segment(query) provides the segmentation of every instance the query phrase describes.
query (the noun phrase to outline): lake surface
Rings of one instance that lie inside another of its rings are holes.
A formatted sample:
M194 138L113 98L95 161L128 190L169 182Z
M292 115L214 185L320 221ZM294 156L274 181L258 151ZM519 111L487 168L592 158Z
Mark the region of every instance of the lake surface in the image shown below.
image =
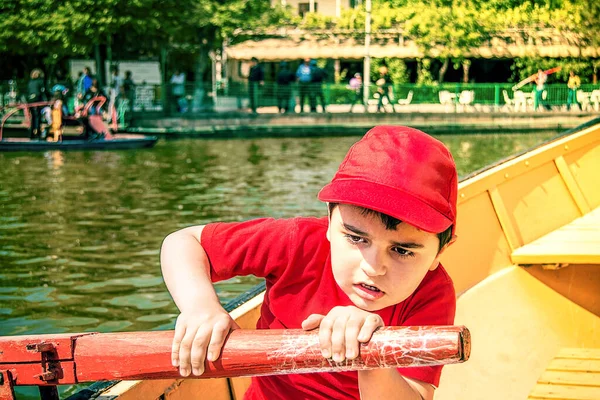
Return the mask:
M238 140L161 140L154 149L133 151L93 152L0 153L0 335L94 331L128 331L172 328L178 312L163 283L159 266L159 249L163 238L169 233L182 227L214 221L236 221L263 216L288 217L303 215L326 215L326 207L315 198L318 190L330 180L347 150L359 137ZM456 160L460 175L465 175L496 160L526 149L557 134L545 133L505 135L443 135L437 137L449 146ZM254 277L241 277L216 285L222 301L233 298L258 282Z

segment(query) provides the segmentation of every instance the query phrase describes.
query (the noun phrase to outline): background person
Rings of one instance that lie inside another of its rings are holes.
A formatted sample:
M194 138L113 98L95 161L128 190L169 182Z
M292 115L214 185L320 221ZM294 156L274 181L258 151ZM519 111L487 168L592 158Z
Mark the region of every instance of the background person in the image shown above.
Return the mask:
M111 122L116 123L118 121L112 121L112 118L117 118L117 109L122 99L123 78L119 75L119 71L118 67L114 66L111 69L112 72L110 82L109 88L110 100L108 108L109 112L110 112Z
M134 105L135 97L135 83L132 78L132 72L128 69L125 73L125 77L123 81L123 99L127 101L125 116L125 125L131 125L133 118Z
M376 81L378 98L377 112L380 112L380 110L386 111L385 106L383 102L384 98L388 100L387 101L392 107L393 112L395 112L395 107L392 99L393 97L393 84L389 75L387 66L381 66L379 69L379 79Z
M103 97L106 99L107 97L99 86L99 81L93 77L91 85L83 97L83 103L85 107L89 101L97 97ZM99 110L97 106L99 104L95 104L88 108L88 115L93 115L97 114ZM101 108L102 112L106 111L107 104L105 102Z
M186 76L183 72L178 69L176 69L173 74L170 81L171 87L171 93L174 101L175 107L178 112L182 113L187 111L187 102L185 98L186 91L185 90Z
M367 108L364 102L363 89L363 84L362 77L360 73L355 73L352 79L350 79L348 87L353 93L352 105L349 112L353 112L354 105L358 103L362 104L365 109L365 112L367 112Z
M322 112L325 113L326 111L326 104L325 97L323 91L323 84L327 77L326 71L318 66L316 60L310 60L311 74L311 92L314 102L311 106L311 112L317 112L317 103L320 102L322 108Z
M83 71L79 76L76 86L76 90L75 107L76 109L83 105L83 98L85 94L89 89L91 87L93 78L90 67L84 67Z
M252 113L256 113L259 100L259 87L264 85L264 72L261 65L256 57L252 57L251 61L251 65L248 78L248 89L250 106Z
M27 103L35 103L49 100L48 99L43 78L44 76L42 70L38 68L36 68L31 71L27 89ZM29 111L31 115L30 134L30 138L33 139L40 138L41 134L40 127L41 122L40 109L39 107L30 107Z
M547 78L547 74L542 70L538 69L537 75L535 79L536 89L535 87L534 107L534 111L538 109L539 106L543 105L543 93L546 87Z
M280 64L280 68L276 78L277 88L277 95L278 111L281 113L285 113L289 112L292 92L292 84L296 78L290 69L288 63L283 60Z
M309 106L311 110L316 109L314 97L311 89L312 77L312 69L310 65L310 58L306 58L296 71L296 78L298 82L299 91L299 95L300 113L304 112L304 104L307 97L309 101Z
M579 77L575 73L572 69L569 74L569 77L567 85L568 87L567 111L569 111L573 103L577 104L580 110L582 109L581 105L577 100L577 91L581 85L581 81Z

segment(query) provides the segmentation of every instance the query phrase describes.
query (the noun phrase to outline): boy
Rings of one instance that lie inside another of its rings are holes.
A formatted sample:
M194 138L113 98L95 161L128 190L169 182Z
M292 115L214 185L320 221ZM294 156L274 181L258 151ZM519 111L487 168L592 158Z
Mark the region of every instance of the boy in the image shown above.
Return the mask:
M217 360L227 334L238 327L221 306L211 283L235 276L252 274L266 278L267 289L257 329L318 328L322 355L337 362L358 357L359 342L367 342L378 327L389 325L453 325L455 309L455 293L449 276L439 264L439 257L452 241L456 218L457 172L452 157L443 144L420 131L406 127L380 126L372 129L350 149L331 182L320 191L318 198L328 204L329 216L325 218L262 219L238 223L221 223L185 228L168 236L162 246L161 263L165 281L181 313L177 320L172 352L173 366L179 366L182 376L203 374L204 359ZM432 399L442 367L401 368L353 372L302 374L253 378L245 399L353 399Z

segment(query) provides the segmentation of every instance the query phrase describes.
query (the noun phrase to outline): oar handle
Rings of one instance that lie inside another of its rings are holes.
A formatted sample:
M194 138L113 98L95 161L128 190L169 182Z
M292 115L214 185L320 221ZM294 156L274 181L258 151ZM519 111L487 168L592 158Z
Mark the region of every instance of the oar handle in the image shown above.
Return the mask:
M422 326L418 327L388 327L377 330L369 342L360 346L360 355L355 359L337 363L322 356L317 331L289 330L235 330L230 333L216 362L205 362L205 374L195 378L215 378L317 372L330 372L386 368L429 366L465 362L470 356L470 335L467 328L460 326ZM153 331L147 332L66 334L0 337L0 370L10 371L13 385L53 385L117 379L128 380L180 378L178 368L171 365L171 348L174 331Z
M369 342L360 346L360 356L353 360L348 360L338 363L323 357L321 353L317 331L289 330L236 330L231 332L217 361L205 363L205 373L197 378L233 377L316 372L329 372L399 367L429 366L465 362L470 356L470 334L467 328L460 326L423 326L421 327L388 327L377 330ZM171 341L172 337L153 343L154 353L150 356L148 344L143 351L137 344L138 340L131 336L135 343L126 344L128 340L116 337L112 339L107 336L106 346L110 349L110 356L105 351L103 359L89 360L89 368L81 368L83 359L79 351L77 360L78 378L87 380L110 379L155 379L180 377L177 368L171 366L170 359ZM124 354L131 360L137 359L141 362L130 363L131 368L125 368L122 360ZM119 350L115 343L123 340L129 351ZM132 357L131 351L135 348L142 350L136 357ZM105 374L112 369L113 373L108 379ZM101 362L113 358L113 362ZM84 337L79 340L92 340Z

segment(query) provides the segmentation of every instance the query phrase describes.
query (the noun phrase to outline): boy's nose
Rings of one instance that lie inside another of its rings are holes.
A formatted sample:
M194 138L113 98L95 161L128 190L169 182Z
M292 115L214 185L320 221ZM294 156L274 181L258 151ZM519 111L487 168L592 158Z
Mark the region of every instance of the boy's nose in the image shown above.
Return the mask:
M371 256L364 257L361 263L361 269L369 276L375 276L384 275L386 271L385 261L383 257L375 252L374 253L369 255Z

